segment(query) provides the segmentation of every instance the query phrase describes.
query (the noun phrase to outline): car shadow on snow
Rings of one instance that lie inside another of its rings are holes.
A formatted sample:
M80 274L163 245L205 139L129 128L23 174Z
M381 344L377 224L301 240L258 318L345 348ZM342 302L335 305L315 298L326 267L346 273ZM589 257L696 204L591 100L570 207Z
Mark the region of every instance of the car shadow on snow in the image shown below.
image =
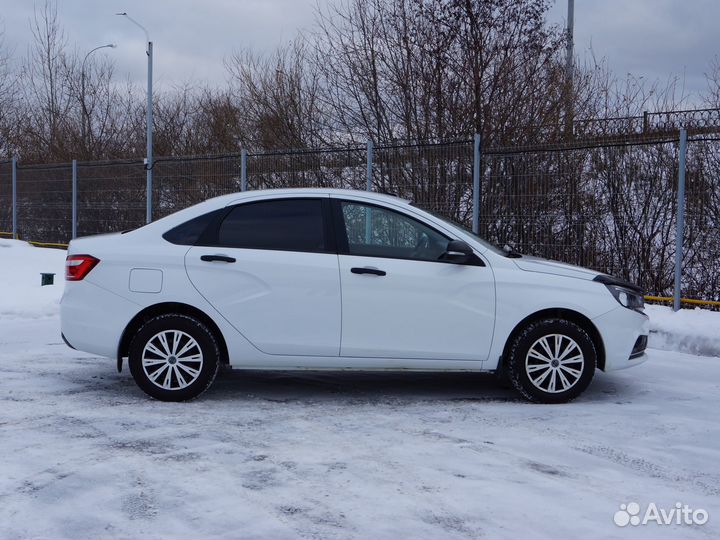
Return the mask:
M205 400L258 399L281 402L331 400L391 402L395 404L425 401L511 403L526 403L524 399L508 385L499 381L494 374L486 373L393 372L259 371L223 370L218 376L212 387L198 399ZM628 402L639 394L632 379L619 378L614 374L605 374L598 371L591 385L576 401L581 402Z
M527 403L509 384L501 383L494 374L463 372L412 372L302 371L275 371L222 369L207 392L198 397L198 401L209 402L240 400L256 400L276 402L300 402L315 403L325 401L353 403L358 402L379 402L396 404L409 404L427 401L450 402ZM74 371L71 376L74 388L64 394L93 394L105 401L109 399L126 403L145 396L132 380L126 366L122 373L110 372L101 364L96 364L97 372L87 368L94 363L88 361L82 370ZM598 371L589 388L575 401L586 403L628 403L648 392L636 377L626 377L622 372L606 374Z
M307 399L317 400L322 399L358 399L370 401L416 401L421 400L480 401L520 401L515 392L501 384L494 375L485 373L368 372L337 371L255 371L225 370L219 374L214 384L201 399L236 399L239 395L275 401L289 401Z

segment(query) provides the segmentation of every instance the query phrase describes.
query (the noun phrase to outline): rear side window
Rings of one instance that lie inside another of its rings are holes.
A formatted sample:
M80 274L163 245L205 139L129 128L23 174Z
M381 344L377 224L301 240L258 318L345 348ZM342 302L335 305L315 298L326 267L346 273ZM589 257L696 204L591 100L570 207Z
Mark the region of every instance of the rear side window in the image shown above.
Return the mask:
M257 202L239 205L232 209L220 225L217 238L217 245L224 247L292 251L319 252L326 251L326 235L323 217L322 201L318 199L287 199Z
M182 245L195 245L201 236L217 216L225 210L217 210L197 217L177 226L163 234L164 239L172 243Z

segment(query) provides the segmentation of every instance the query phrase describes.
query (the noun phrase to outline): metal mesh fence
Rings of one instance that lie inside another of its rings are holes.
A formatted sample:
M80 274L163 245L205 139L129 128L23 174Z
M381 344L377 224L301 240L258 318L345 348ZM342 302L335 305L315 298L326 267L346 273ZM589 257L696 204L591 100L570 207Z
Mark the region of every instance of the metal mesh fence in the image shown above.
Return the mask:
M145 170L142 161L125 161L78 163L77 174L78 222L77 226L78 236L85 236L95 234L119 231L139 227L145 223L146 196Z
M683 294L692 297L716 300L720 300L720 139L716 138L703 139L697 138L688 142L686 183L685 230L683 241L683 262L682 285Z
M495 149L484 153L482 161L480 215L480 235L499 245L509 244L521 252L592 268L628 279L657 294L668 292L672 286L676 203L677 142L593 147L561 146L549 149Z
M0 230L1 236L5 236L12 231L12 168L11 161L0 161Z
M72 164L54 164L52 165L17 165L17 214L18 234L21 238L30 239L38 238L45 242L66 242L71 234L72 194Z
M248 189L266 189L288 187L330 187L352 189L365 189L366 151L364 147L349 147L320 150L254 153L249 154L247 166Z
M472 219L472 188L473 144L471 140L427 145L391 146L379 146L375 149L373 164L373 189L385 193L391 193L412 201L426 209L446 216L469 227Z
M176 158L159 158L154 162L153 171L153 218L157 219L216 196L241 191L241 160L239 155L228 156L215 156ZM145 173L143 169L142 187L145 187Z

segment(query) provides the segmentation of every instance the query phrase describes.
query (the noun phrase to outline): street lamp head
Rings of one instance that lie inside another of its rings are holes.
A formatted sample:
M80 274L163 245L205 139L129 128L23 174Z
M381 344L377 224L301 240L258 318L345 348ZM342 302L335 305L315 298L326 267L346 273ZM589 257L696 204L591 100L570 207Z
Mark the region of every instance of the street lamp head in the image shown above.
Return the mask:
M119 12L114 15L123 16L125 16L130 22L142 29L146 36L146 39L148 43L150 42L150 38L147 29L134 19L127 14L127 12Z
M84 67L85 63L90 55L96 51L105 48L115 48L118 46L115 44L111 43L109 44L101 45L94 48L89 51L85 56L82 63L82 71L84 75Z

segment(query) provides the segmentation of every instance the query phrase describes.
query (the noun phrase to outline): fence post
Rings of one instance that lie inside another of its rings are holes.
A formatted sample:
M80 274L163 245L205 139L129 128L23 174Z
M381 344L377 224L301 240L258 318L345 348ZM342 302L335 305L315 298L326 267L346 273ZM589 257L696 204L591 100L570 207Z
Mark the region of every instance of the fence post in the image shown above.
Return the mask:
M473 163L473 182L472 205L472 230L475 234L479 234L479 220L481 196L480 175L481 162L480 158L481 156L480 152L481 138L481 134L475 134L474 138L473 147L474 158Z
M686 159L687 145L687 129L680 129L679 148L678 182L677 203L677 214L675 248L675 265L673 306L674 311L680 310L682 262L684 233L685 194Z
M72 219L71 238L74 239L77 237L77 160L73 158L72 163Z
M18 239L17 230L17 161L16 157L12 157L11 172L12 170L12 231L13 239Z
M372 191L373 158L374 148L374 144L372 140L368 138L367 145L367 151L366 174L366 191Z
M247 149L241 149L241 191L245 192L247 189Z
M374 144L372 140L368 139L367 144L366 167L366 191L372 191L373 186L372 183L372 176L373 158ZM365 206L365 240L366 244L370 244L372 239L372 210L370 206Z

